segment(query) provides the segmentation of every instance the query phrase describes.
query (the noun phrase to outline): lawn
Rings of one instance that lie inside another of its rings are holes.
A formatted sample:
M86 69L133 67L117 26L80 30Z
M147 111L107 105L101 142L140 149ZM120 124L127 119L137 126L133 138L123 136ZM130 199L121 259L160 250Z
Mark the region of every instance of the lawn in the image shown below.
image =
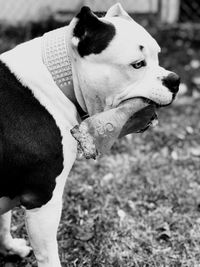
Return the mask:
M177 71L181 74L182 78L188 89L186 94L179 96L172 106L161 109L158 113L160 122L158 126L142 134L131 135L118 141L112 149L110 153L95 160L77 159L67 182L64 195L64 203L62 217L58 233L60 258L64 267L182 267L195 267L200 266L200 97L198 86L191 81L200 73L198 64L200 57L200 41L197 37L195 28L185 28L164 29L160 32L157 28L150 28L151 32L156 36L163 49L161 56L161 61L164 66ZM23 236L27 237L22 216L24 211L17 209L13 213L12 231L14 236ZM16 261L12 263L7 259L0 258L0 266L35 267L36 265L33 255L22 261ZM13 47L13 40L9 45Z

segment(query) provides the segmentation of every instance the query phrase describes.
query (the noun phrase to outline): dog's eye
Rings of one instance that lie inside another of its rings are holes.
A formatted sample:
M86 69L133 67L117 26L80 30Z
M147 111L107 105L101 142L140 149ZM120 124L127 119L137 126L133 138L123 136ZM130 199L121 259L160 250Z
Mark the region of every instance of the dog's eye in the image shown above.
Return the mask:
M138 69L142 67L146 66L146 64L145 60L143 60L132 64L131 65L133 68Z

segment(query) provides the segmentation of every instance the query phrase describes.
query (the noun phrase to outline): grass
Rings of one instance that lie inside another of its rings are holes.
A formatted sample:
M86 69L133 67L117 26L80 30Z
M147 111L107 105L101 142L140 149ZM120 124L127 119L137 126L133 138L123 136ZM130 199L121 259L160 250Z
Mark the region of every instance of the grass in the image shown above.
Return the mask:
M118 141L109 154L103 156L97 160L77 160L69 177L66 184L62 217L58 233L59 251L63 267L180 267L200 267L200 261L200 133L200 111L199 106L200 100L198 92L195 96L180 96L171 107L159 110L160 125L156 128L151 129L144 133L130 136ZM176 30L177 40L172 33L165 43L166 35L160 35L159 39L164 52L161 56L162 64L180 70L186 83L191 79L191 75L196 71L189 67L185 68L193 58L199 58L199 49L190 41L183 41L181 30L179 36ZM27 237L23 221L23 211L16 209L13 213L12 231L14 236ZM0 266L35 267L36 263L33 255L25 259L12 263L7 259L0 257Z

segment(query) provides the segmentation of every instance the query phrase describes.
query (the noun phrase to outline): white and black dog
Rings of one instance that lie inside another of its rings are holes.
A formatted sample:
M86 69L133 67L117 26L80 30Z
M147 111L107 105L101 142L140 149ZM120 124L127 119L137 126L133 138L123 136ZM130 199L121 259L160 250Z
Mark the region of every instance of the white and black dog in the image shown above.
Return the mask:
M148 99L161 106L171 104L178 90L179 84L179 77L174 73L170 72L159 66L158 57L160 49L156 41L124 11L119 3L110 8L104 17L100 18L93 14L88 7L83 7L78 15L71 21L70 25L48 33L41 37L22 44L0 56L0 215L0 252L4 254L17 254L24 258L31 250L23 239L13 239L10 234L11 209L16 206L22 205L26 211L26 224L30 242L37 260L39 267L61 267L58 253L56 235L61 213L63 189L68 175L76 158L77 150L77 143L70 132L73 127L81 122L81 113L88 113L90 117L95 114L115 107L125 100L137 97Z

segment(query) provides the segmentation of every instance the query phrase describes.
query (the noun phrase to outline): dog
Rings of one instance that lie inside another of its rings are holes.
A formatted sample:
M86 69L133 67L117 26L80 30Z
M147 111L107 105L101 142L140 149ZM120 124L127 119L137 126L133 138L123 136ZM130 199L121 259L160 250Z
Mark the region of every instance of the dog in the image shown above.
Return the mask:
M76 17L74 17L69 25L45 34L43 36L21 44L0 56L0 215L0 252L5 255L17 254L21 257L27 256L32 248L39 267L61 267L58 251L56 236L62 209L62 195L65 183L77 155L77 142L69 132L73 127L81 123L83 117L87 114L92 117L94 115L116 107L121 103L132 98L141 97L154 103L159 106L171 105L178 91L180 80L178 75L159 66L158 55L160 47L150 34L130 17L120 4L116 4L109 9L104 17L99 18L87 7L83 7ZM31 247L27 246L25 240L12 238L10 233L11 209L17 206L22 206L25 210L26 225Z

